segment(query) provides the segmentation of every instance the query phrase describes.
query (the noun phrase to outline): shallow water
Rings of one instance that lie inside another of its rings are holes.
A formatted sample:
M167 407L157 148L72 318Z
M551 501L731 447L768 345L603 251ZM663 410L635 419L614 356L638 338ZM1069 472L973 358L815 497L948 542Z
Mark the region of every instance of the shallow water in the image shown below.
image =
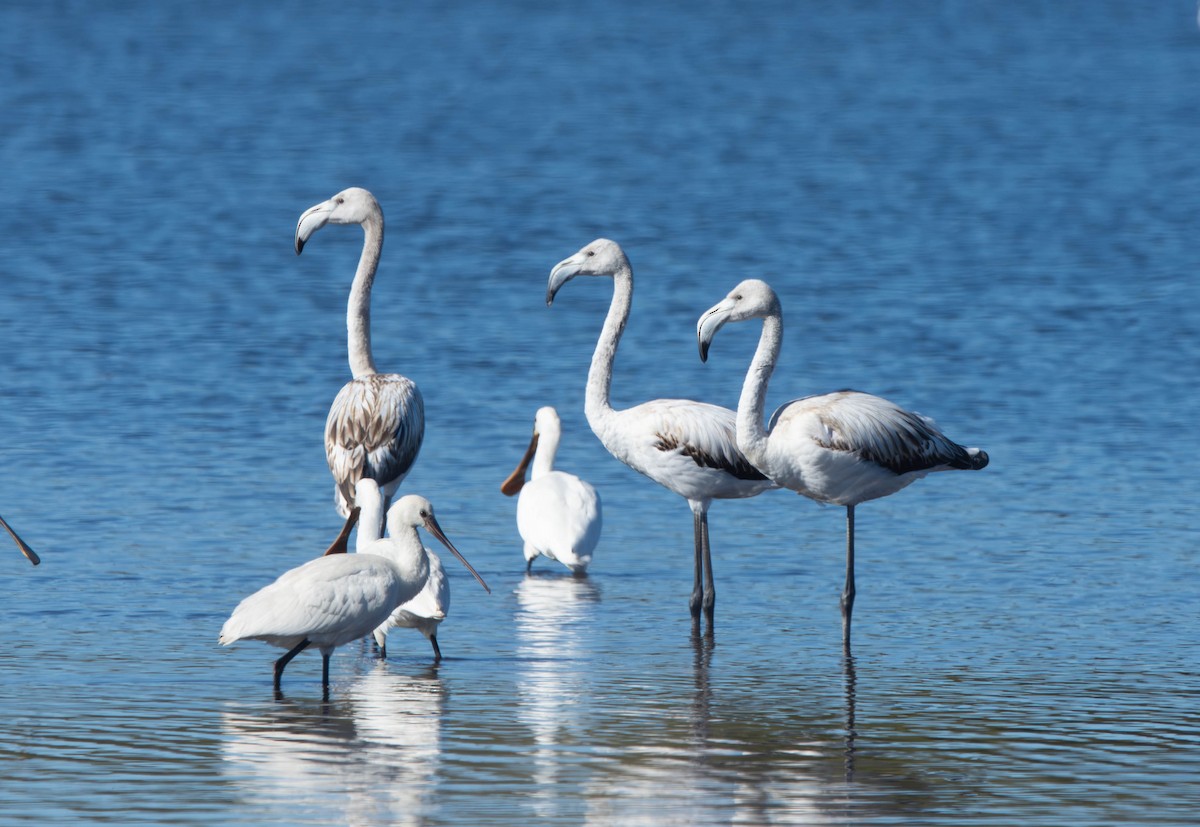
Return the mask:
M35 570L11 547L1 554L8 636L1 653L0 822L258 824L1191 824L1200 802L1194 453L1200 318L1196 249L1199 32L1192 7L1091 1L1050 4L677 5L661 3L351 6L56 4L0 10L0 158L8 203L0 295L0 432L5 435L0 511L43 557ZM788 332L768 403L850 385L935 416L953 438L992 455L983 473L940 475L858 510L858 591L853 658L842 658L839 621L844 515L781 491L711 509L719 604L713 636L694 635L689 616L691 522L685 503L609 458L582 418L583 379L612 287L578 278L546 309L545 278L554 263L601 234L623 243L638 286L613 380L616 405L680 395L734 405L755 338L751 325L728 327L702 366L694 349L695 318L745 276L770 280L783 300ZM321 550L339 527L320 439L326 408L345 378L344 301L362 237L354 228L326 227L296 258L291 237L299 212L350 184L369 187L382 202L389 226L373 307L376 361L417 381L426 397L426 445L404 488L430 497L448 534L491 583L490 597L448 559L455 601L438 638L448 658L435 667L422 637L397 631L384 664L363 644L336 653L329 701L321 701L319 657L293 660L277 700L269 682L274 650L252 643L219 650L215 634L238 599ZM498 495L543 403L557 406L565 424L559 465L593 482L604 496L605 532L589 578L577 581L543 560L525 577L513 501Z

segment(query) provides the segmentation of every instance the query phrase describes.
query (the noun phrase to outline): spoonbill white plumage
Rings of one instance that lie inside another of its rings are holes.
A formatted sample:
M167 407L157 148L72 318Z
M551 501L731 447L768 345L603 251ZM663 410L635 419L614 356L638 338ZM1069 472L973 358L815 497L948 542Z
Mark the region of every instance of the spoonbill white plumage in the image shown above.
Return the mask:
M339 514L346 518L354 504L355 487L360 478L376 479L384 494L384 511L416 460L423 440L424 428L423 398L414 382L398 373L378 373L372 355L370 333L370 296L382 250L384 227L383 212L371 192L354 186L306 210L298 220L295 236L295 250L299 256L311 235L327 224L360 224L364 232L364 244L348 300L347 321L349 362L353 377L335 397L325 425L325 445L328 465L335 479L335 504Z
M585 574L601 534L602 520L600 497L592 485L572 474L554 469L554 462L561 437L561 421L554 407L544 406L536 412L533 434L526 452L517 467L501 486L501 490L507 497L519 493L517 515L518 531L523 539L527 573L531 569L533 560L540 555L560 562L577 575ZM526 473L532 459L531 481L526 482Z
M761 337L744 381L737 412L737 441L740 449L758 469L783 486L819 502L843 505L847 510L846 582L841 600L844 648L849 651L851 618L855 594L854 571L854 511L856 504L895 493L931 472L951 470L980 470L988 464L988 455L979 448L961 446L947 438L930 418L905 410L881 397L850 390L795 399L777 408L764 430L763 419L767 386L780 354L783 328L781 305L773 289L763 281L753 279L744 281L697 320L700 357L705 362L713 337L724 324L762 318Z
M439 558L422 543L416 527L422 526L454 553L490 594L490 589L482 578L447 538L437 521L431 504L422 498L413 498L406 509L399 508L411 496L402 498L387 511L387 537L383 537L380 530L383 499L378 484L366 477L358 483L356 499L362 511L356 545L356 552L383 556L403 566L403 560L419 560L423 568L420 575L422 586L372 631L382 657L386 658L386 639L391 628L416 628L430 640L436 659L442 657L436 638L437 625L444 619L449 608L449 584Z
M450 584L439 556L426 548L429 560L429 571L425 586L415 597L395 610L386 623L387 629L382 631L377 628L373 635L380 648L381 656L386 658L386 644L387 630L394 628L413 628L420 632L430 643L434 652L435 661L440 661L442 657L437 637L438 628L448 614L450 607Z
M323 658L322 685L327 694L329 660L335 648L373 632L400 606L417 595L424 585L429 563L421 544L402 540L385 547L380 540L371 546L392 556L371 553L324 555L284 573L274 582L242 600L222 628L218 639L221 646L245 639L260 640L288 650L274 665L274 687L279 690L283 670L292 658L312 644L320 650ZM401 536L420 525L437 526L427 499L411 494L398 500L388 512L389 528ZM450 547L472 573L476 572L451 545ZM365 483L359 482L359 495Z
M625 410L613 410L610 399L612 372L616 350L630 313L634 273L622 247L610 240L598 238L552 268L545 297L549 306L562 286L576 276L607 276L613 278L614 294L589 368L584 409L591 428L609 452L630 467L686 499L693 513L694 537L694 587L688 604L694 618L698 618L702 607L710 624L713 618L715 598L707 515L712 500L751 497L778 486L752 465L736 447L734 412L715 405L684 399L656 399Z
M27 559L35 566L40 565L40 558L3 518L4 517L0 517L0 524L10 536Z

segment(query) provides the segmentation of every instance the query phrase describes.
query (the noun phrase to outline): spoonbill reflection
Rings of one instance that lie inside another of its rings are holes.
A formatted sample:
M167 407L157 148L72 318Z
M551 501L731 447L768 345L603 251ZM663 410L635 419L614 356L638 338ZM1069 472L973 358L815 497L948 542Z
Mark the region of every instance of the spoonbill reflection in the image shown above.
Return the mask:
M778 486L753 466L736 447L734 412L717 406L685 399L657 399L618 412L609 401L615 353L629 316L633 289L633 270L621 246L610 240L598 238L552 268L545 297L549 306L562 286L577 276L605 276L613 279L613 296L589 369L584 410L592 430L612 456L687 500L694 516L694 587L688 604L693 617L699 618L702 607L710 624L713 618L715 598L707 515L712 499L751 497Z
M328 223L362 225L365 240L349 296L347 313L348 355L353 378L338 393L328 415L325 431L327 462L335 480L335 504L339 514L347 518L354 503L355 484L364 477L376 480L384 492L384 510L417 459L424 435L423 399L415 383L398 373L378 373L372 354L370 334L370 294L382 252L384 225L382 210L373 195L365 189L352 187L308 209L299 218L295 235L295 250L299 256L311 235Z
M602 521L600 497L593 486L572 474L554 469L554 462L561 437L561 422L556 410L549 405L536 411L533 434L526 452L517 467L501 486L501 492L508 496L519 493L517 515L518 531L523 539L527 573L531 569L533 560L540 555L560 562L577 575L585 574L601 534ZM526 470L533 460L531 480L526 484Z
M929 418L906 410L880 397L849 390L792 400L776 410L765 430L763 416L768 383L780 354L783 329L781 304L772 288L763 281L752 279L741 282L727 297L704 313L696 323L700 356L705 362L713 337L725 323L762 319L760 340L744 381L737 412L737 441L740 449L758 469L783 486L818 501L847 507L846 581L841 601L844 649L849 650L851 618L855 594L854 573L854 511L856 504L895 493L931 472L954 470L980 470L988 464L988 455L980 449L961 446L947 438Z
M0 524L10 536L27 559L35 566L40 565L40 558L11 527L1 516L0 519Z
M322 685L327 694L329 661L335 648L371 633L388 619L399 606L416 596L424 585L429 567L424 547L408 538L421 524L438 536L478 579L479 575L445 538L434 517L431 504L423 497L411 495L400 498L388 511L388 525L396 539L378 540L368 546L375 553L337 554L320 557L282 574L276 581L241 601L224 625L218 639L221 646L245 639L260 640L287 650L274 664L274 686L279 689L284 668L295 656L312 644L322 652ZM374 482L368 480L359 484L359 495Z

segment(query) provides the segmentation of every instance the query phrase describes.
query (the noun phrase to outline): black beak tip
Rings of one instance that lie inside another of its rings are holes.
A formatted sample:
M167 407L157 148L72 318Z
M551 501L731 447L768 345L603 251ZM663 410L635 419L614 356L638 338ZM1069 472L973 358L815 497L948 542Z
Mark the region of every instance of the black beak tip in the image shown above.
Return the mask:
M297 255L301 255L305 242L299 239L295 240L295 251Z

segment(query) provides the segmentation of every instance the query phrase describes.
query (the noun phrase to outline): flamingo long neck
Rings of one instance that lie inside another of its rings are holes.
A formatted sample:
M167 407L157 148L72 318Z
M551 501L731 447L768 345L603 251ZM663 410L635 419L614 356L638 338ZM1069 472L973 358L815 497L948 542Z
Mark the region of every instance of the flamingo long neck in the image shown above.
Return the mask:
M757 466L766 451L767 435L764 424L765 404L769 380L774 370L781 348L783 327L781 312L777 311L764 317L762 329L756 350L746 375L738 405L736 423L738 448Z
M610 400L612 374L616 351L630 313L633 289L632 270L626 262L613 276L614 286L612 301L594 352L588 376L585 400L585 415L593 431L600 435L605 425L615 413Z
M371 290L381 255L383 240L383 221L381 216L369 216L362 224L364 232L364 245L349 296L347 313L348 350L350 367L355 378L377 373L372 354L370 336L370 306Z
M531 472L531 479L536 479L553 471L557 451L561 435L551 432L541 432L539 436L538 446L533 460Z

